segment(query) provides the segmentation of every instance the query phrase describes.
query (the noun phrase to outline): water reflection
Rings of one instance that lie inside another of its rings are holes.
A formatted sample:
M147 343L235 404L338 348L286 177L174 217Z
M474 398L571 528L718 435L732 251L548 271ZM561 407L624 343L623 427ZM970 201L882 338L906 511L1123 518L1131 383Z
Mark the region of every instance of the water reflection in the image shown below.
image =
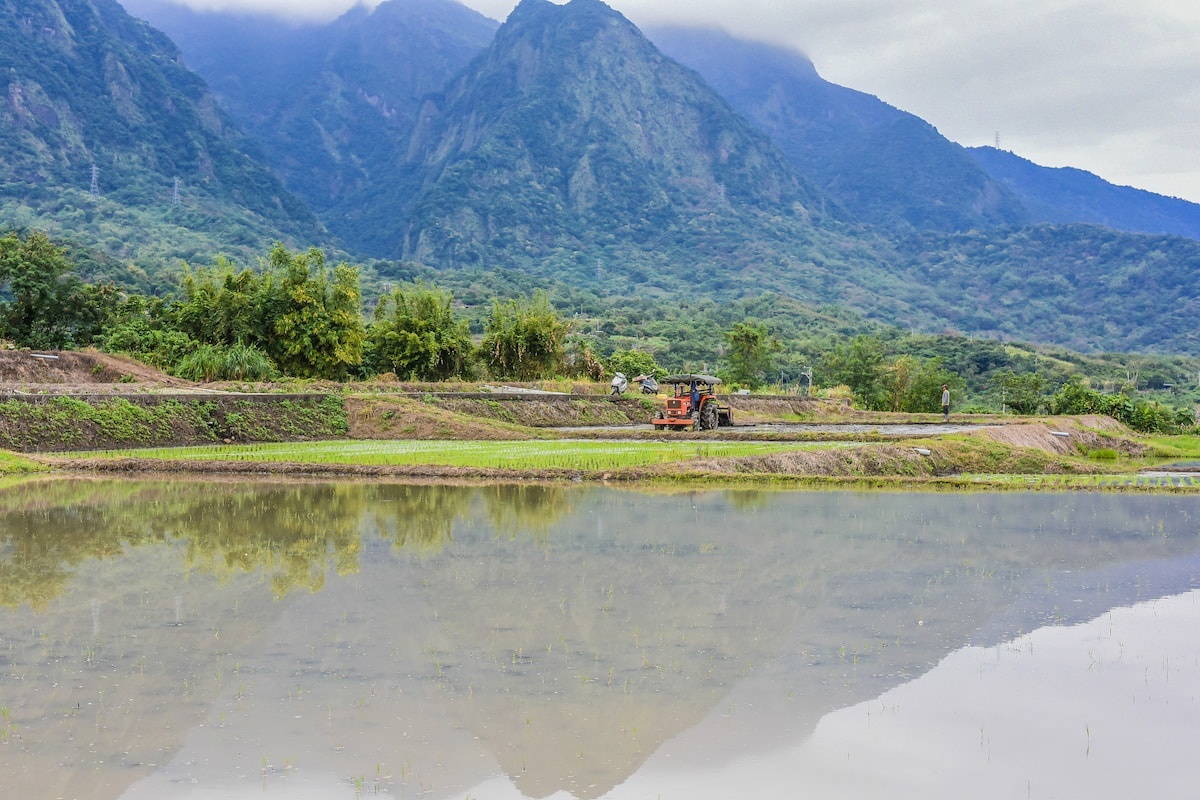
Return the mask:
M19 797L164 798L268 793L281 797L351 797L376 791L393 797L689 796L698 798L782 794L824 772L810 767L841 747L858 769L888 744L910 757L909 772L944 775L954 747L934 737L919 747L912 727L888 735L879 719L889 706L910 709L915 690L960 712L961 679L940 678L963 654L998 653L1100 615L1115 607L1191 591L1200 575L1199 498L1096 495L967 495L733 492L647 494L598 488L41 481L0 493L0 734L0 772ZM868 719L876 744L825 744L828 728L844 717ZM1195 696L1194 649L1169 656L1192 661L1194 671L1170 679ZM1154 657L1154 643L1125 649L1130 663ZM1025 725L1045 727L1045 719L1008 703ZM1035 670L1072 682L1071 672L1040 664ZM1194 600L1181 624L1197 625Z

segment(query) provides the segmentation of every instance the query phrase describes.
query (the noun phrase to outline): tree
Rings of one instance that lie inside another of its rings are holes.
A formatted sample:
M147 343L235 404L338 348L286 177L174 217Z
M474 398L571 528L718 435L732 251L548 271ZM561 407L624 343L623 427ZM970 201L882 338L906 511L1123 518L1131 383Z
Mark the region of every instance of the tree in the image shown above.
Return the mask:
M221 257L212 268L188 271L183 281L182 296L173 304L168 315L173 326L196 341L215 346L222 359L230 357L236 362L241 355L263 353L286 375L342 380L361 365L366 332L362 316L359 271L343 262L330 270L326 265L324 252L316 248L294 254L278 242L270 251L262 274L246 268L236 272L234 265Z
M899 358L885 369L885 396L887 400L883 410L900 411L912 413L939 411L943 384L949 386L956 391L961 387L961 380L943 368L941 358L924 359L906 355Z
M614 351L608 360L612 373L621 372L630 378L644 374L660 379L666 376L667 372L659 366L651 353L637 350L626 350L622 351Z
M779 350L779 343L771 338L765 325L760 323L738 322L723 335L727 346L726 359L729 365L728 377L731 381L753 387L759 386L763 383L773 367L774 354Z
M512 299L505 302L494 301L491 314L485 324L485 337L481 345L482 356L494 377L527 380L554 376L562 368L564 353L564 342L569 326L551 306L544 291L537 289L531 299Z
M452 294L445 290L418 282L410 287L398 287L389 295L384 295L376 306L373 323L368 333L371 368L381 371L390 370L404 380L443 380L469 372L472 346L467 322L456 319L452 307Z
M825 385L847 385L853 392L861 406L871 409L882 409L886 407L887 397L884 385L884 349L881 340L875 336L858 335L847 344L836 346L834 350L825 357L821 372Z
M107 352L126 354L164 370L169 371L191 352L195 351L200 343L175 325L170 317L167 303L158 298L150 298L135 294L124 299L117 307L99 343L101 348Z
M237 271L234 264L223 257L218 257L213 267L185 271L180 299L170 308L172 325L197 341L210 344L229 346L242 342L263 346L270 337L271 321L268 317L268 304L263 302L269 285L264 276L248 268Z
M361 364L365 338L358 271L343 262L334 267L331 276L326 266L324 252L314 247L303 253L293 253L278 242L270 251L268 282L265 293L272 335L264 345L272 359L286 374L302 377L317 377L339 380Z
M12 232L0 239L0 285L12 299L0 302L0 335L23 347L50 349L62 349L91 344L100 333L121 298L112 285L92 285L83 283L74 272L74 265L68 261L63 250L54 245L44 233L34 232L22 239Z
M1008 370L995 374L994 379L1001 388L1003 405L1011 409L1018 414L1036 414L1043 403L1043 392L1046 382L1040 373L1028 373L1016 374Z

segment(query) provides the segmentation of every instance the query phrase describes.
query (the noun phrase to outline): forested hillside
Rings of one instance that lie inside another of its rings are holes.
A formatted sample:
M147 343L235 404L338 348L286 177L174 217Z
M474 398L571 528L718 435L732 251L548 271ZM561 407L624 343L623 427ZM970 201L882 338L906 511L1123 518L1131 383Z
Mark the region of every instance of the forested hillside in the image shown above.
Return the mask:
M739 112L765 132L799 172L817 184L858 219L892 231L927 230L948 232L1023 223L1030 218L1015 195L978 165L962 147L944 138L929 124L870 95L827 82L821 78L812 62L797 51L739 39L717 30L667 27L649 30L650 38L668 55L694 69Z
M178 50L162 33L131 17L113 0L0 0L0 68L5 76L0 115L0 219L10 227L44 228L88 239L90 244L118 258L143 261L210 254L216 249L258 244L264 237L285 237L298 241L315 241L321 235L318 220L258 159L258 148L236 129L197 76L182 66Z
M776 246L781 238L764 230L768 221L805 230L829 216L824 197L791 171L775 149L691 72L664 58L627 20L597 0L576 0L564 7L542 0L526 0L512 13L489 49L447 88L443 100L424 113L410 145L403 188L414 197L402 243L405 257L453 267L499 256L509 262L541 260L564 250L598 258L605 248L616 248L624 258L651 257L688 238L693 260L711 268L714 260L690 225Z

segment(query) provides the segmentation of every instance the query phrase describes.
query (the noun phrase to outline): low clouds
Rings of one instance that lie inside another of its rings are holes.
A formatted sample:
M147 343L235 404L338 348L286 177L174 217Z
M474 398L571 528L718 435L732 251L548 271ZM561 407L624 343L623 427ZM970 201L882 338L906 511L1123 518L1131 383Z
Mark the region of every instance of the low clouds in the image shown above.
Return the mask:
M783 8L774 0L622 0L613 4L637 23L699 21L722 25L734 34L792 46L807 53L825 79L875 95L934 124L946 137L966 145L993 144L998 132L1001 146L1040 164L1084 168L1112 181L1200 202L1200 58L1195 53L1200 37L1200 5L1186 0L1145 0L1137 4L1104 0L858 0L796 0Z
M1112 181L1200 202L1200 56L1200 4L1186 0L959 0L747 0L610 0L610 4L640 26L666 23L719 26L736 35L789 46L807 53L826 80L873 94L932 123L948 138L966 145L992 144L998 132L1002 147L1044 165L1081 167ZM295 17L330 19L355 4L352 0L174 0L197 8L257 10ZM464 0L464 4L500 21L516 6L514 0Z

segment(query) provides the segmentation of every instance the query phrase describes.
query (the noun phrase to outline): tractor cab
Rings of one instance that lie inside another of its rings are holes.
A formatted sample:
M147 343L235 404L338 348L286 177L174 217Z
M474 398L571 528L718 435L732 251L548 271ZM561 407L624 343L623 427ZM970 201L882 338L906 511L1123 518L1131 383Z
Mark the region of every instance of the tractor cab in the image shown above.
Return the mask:
M730 407L719 402L715 394L715 387L721 384L721 380L713 376L698 374L668 375L661 383L673 387L671 395L667 398L664 409L658 411L652 421L655 430L711 430L721 426L732 426L732 412Z

